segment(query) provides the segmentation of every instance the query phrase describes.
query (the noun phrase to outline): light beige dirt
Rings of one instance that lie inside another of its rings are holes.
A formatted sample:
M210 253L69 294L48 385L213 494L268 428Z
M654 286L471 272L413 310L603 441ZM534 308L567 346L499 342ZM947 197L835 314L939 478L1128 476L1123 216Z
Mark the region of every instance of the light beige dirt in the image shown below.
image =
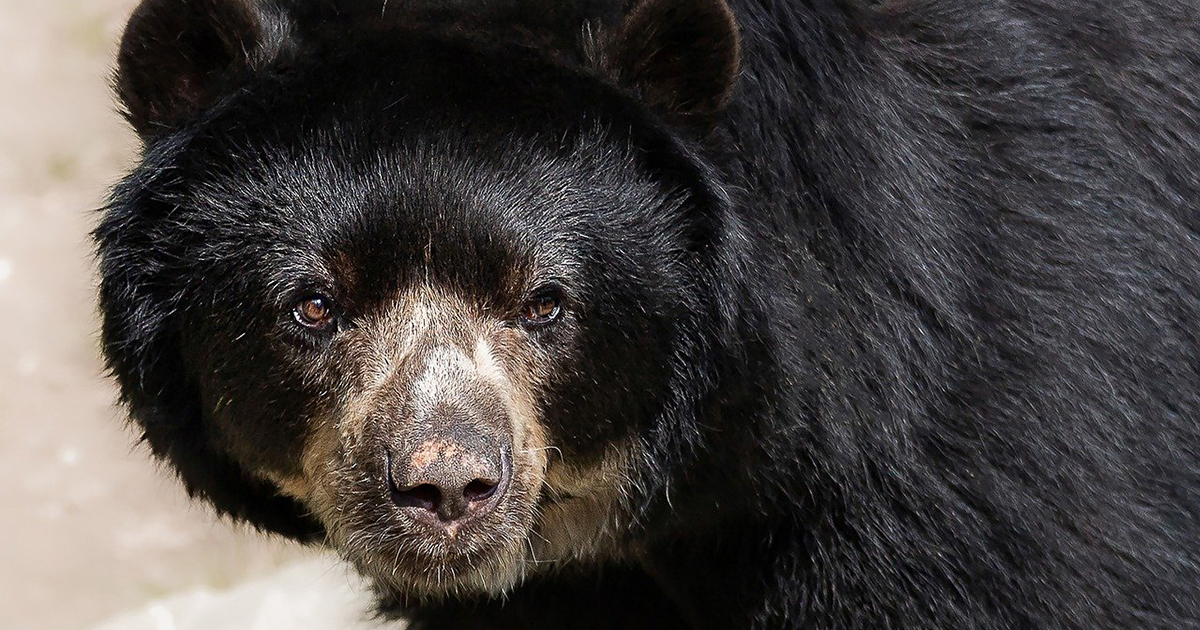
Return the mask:
M133 0L0 0L0 539L0 628L49 630L86 627L121 611L140 608L156 598L201 589L224 589L309 555L296 547L218 523L206 508L188 503L177 484L152 463L114 405L114 388L103 377L97 349L94 269L87 235L106 190L131 159L135 139L116 114L107 83L117 39Z

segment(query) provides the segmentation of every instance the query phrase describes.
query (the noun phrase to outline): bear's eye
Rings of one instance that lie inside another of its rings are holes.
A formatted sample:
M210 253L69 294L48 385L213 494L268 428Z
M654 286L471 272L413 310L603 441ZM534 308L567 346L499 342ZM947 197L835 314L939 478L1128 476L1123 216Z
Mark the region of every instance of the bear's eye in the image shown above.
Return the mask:
M305 327L314 330L325 330L334 325L336 319L329 299L321 296L312 296L302 300L294 307L293 312L296 321Z
M527 327L533 327L542 326L553 322L560 318L563 310L561 304L562 300L561 293L556 289L544 289L536 294L524 304L521 314L521 323Z

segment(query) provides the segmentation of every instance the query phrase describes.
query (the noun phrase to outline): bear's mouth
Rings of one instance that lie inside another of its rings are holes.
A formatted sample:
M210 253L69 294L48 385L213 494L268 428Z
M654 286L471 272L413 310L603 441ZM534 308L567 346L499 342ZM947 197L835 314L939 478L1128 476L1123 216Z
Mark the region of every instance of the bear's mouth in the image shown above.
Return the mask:
M445 491L424 483L406 487L386 472L376 483L369 502L340 486L341 507L328 514L338 524L332 544L340 553L387 590L418 598L440 598L455 592L501 592L518 582L529 568L526 551L538 497L523 480L521 465L506 449L499 461L501 472L491 486L464 484L463 489L471 500L461 501L462 513L446 508ZM400 456L385 449L378 461L384 471L392 470Z

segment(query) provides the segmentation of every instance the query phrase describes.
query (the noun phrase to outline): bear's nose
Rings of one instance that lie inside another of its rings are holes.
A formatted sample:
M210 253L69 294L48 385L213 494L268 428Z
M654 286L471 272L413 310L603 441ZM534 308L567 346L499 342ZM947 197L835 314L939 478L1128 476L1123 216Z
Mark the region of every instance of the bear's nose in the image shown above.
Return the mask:
M511 462L507 449L478 433L460 430L431 435L415 442L415 447L396 453L387 452L390 489L393 502L419 520L432 524L447 525L479 516L490 510L506 487L510 476Z

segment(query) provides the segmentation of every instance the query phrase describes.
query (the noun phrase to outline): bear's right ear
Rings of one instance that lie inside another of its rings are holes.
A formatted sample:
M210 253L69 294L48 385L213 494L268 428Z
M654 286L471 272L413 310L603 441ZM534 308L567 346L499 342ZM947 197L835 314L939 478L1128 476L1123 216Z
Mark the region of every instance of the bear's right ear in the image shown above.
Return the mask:
M129 121L143 138L170 131L216 102L237 82L272 60L288 45L290 26L280 10L264 6L260 0L143 0L131 17L123 36L119 53L115 87L126 109Z
M740 66L740 40L738 26L727 0L637 0L619 25L603 29L589 40L585 52L595 66L621 84L634 89L648 103L674 122L702 127L711 123L730 98Z

